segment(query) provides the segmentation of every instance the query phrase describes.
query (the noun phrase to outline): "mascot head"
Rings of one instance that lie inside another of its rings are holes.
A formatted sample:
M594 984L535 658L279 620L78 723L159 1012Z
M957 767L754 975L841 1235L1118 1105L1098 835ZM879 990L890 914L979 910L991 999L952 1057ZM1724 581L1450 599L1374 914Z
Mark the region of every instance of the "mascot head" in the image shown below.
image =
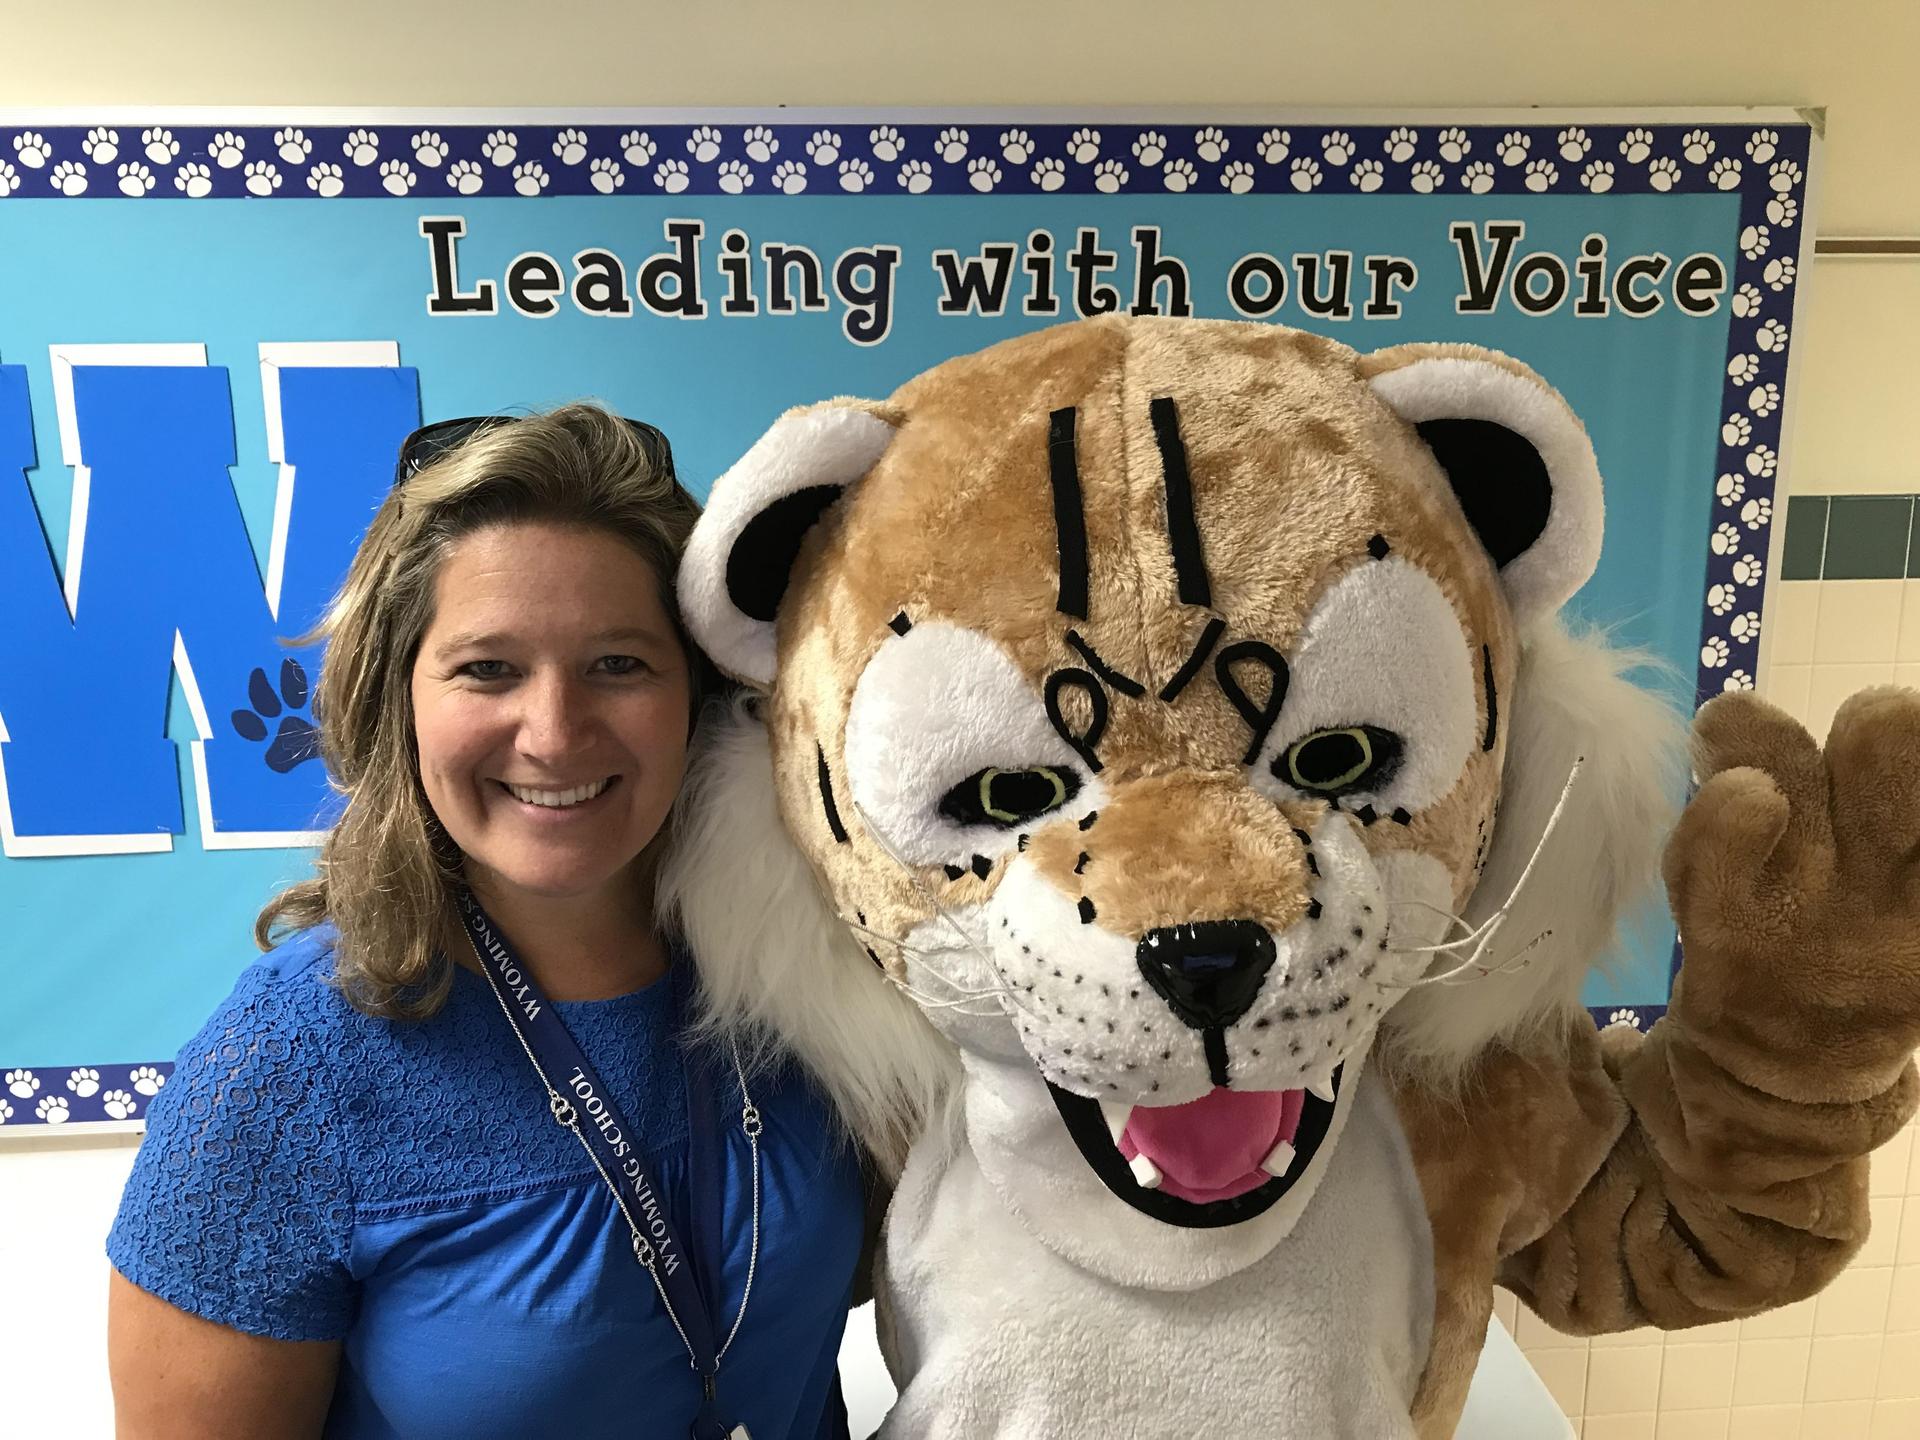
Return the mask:
M1041 331L938 366L879 403L840 400L788 413L717 484L682 567L680 600L697 641L762 698L711 738L670 883L720 1011L766 1024L797 1045L872 1139L889 1106L924 1105L958 1054L1009 1116L1031 1098L1105 1192L1134 1217L1199 1233L1256 1222L1280 1234L1310 1198L1383 1027L1396 1027L1411 1061L1455 1068L1482 1045L1563 1019L1587 959L1658 844L1667 720L1601 648L1569 641L1553 617L1596 566L1602 530L1601 483L1583 426L1554 390L1513 359L1460 345L1411 345L1365 356L1324 338L1267 325L1111 317ZM1463 952L1444 948L1501 898L1529 857L1576 756L1598 767L1562 828L1578 835L1528 886L1557 894L1505 928L1530 963L1477 989L1425 985ZM969 1100L968 1131L998 1124ZM752 790L777 794L777 822Z

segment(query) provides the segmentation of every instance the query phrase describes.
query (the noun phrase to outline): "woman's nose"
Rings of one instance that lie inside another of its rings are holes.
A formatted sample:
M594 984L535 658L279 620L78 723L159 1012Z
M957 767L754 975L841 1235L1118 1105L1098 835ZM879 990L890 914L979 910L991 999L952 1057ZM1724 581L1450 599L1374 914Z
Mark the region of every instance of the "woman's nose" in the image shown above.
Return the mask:
M563 759L579 748L592 728L592 718L589 697L568 676L548 673L535 676L522 688L523 706L521 715L519 745L524 754L545 759Z

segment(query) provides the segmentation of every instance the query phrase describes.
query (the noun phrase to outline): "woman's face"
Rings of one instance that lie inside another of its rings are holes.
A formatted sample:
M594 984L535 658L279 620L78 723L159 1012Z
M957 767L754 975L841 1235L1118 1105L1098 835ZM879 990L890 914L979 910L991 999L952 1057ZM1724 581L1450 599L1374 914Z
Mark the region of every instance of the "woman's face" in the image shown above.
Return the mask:
M518 523L474 531L451 546L437 578L435 612L412 669L411 692L420 773L433 812L465 856L470 880L487 897L591 900L613 895L666 818L683 776L689 721L689 669L650 566L619 538L604 532L540 523Z

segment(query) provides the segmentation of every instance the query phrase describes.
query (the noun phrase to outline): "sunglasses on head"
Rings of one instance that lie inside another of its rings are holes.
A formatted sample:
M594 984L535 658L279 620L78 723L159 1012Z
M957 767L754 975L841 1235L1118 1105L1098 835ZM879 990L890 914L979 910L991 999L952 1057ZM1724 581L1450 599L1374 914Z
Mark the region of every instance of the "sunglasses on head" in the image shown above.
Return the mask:
M398 488L421 470L478 435L497 427L514 423L521 417L506 415L464 417L437 421L414 430L400 445L393 485ZM637 437L655 468L676 479L670 445L665 434L652 425L625 417L619 417Z

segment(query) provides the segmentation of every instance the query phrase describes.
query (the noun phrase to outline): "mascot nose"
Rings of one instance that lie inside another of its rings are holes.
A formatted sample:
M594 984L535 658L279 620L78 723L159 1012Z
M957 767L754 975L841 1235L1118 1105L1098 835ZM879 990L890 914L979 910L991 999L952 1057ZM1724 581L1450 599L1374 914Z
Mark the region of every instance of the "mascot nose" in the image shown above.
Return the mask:
M1196 1029L1221 1028L1236 1022L1250 1007L1276 957L1275 943L1265 927L1248 920L1203 921L1153 929L1138 942L1137 963L1146 980L1185 1024Z

